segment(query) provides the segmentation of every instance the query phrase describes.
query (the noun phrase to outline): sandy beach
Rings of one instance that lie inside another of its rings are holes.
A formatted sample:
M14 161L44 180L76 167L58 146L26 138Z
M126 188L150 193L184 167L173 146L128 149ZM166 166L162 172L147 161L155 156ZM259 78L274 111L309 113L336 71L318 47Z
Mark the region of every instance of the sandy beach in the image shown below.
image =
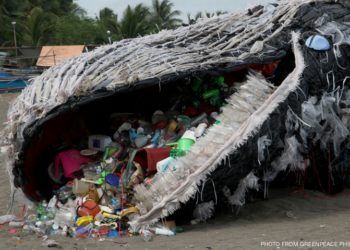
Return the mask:
M258 200L243 207L238 215L228 212L218 215L204 224L184 226L184 232L172 237L156 236L149 242L145 242L142 237L124 237L111 240L99 239L80 240L63 237L55 237L56 241L65 249L350 249L350 191L346 190L335 196L328 196L314 191L296 192L292 190L272 190L270 200ZM42 245L42 239L36 235L10 234L4 227L0 226L0 249L48 249ZM0 181L0 214L6 213L7 206L9 199L9 181L4 166L2 158L0 164L1 168ZM14 98L17 94L0 94L0 124L6 121L6 113L9 101Z

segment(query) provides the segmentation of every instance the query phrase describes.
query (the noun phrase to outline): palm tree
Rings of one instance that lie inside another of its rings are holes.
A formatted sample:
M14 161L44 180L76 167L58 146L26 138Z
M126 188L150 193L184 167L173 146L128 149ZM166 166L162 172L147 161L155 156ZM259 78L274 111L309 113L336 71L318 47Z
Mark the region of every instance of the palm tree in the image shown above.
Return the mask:
M71 8L70 13L78 16L81 18L85 18L87 14L86 10L82 8L78 5L75 3L74 2L71 6Z
M30 12L25 21L22 25L23 25L24 29L23 39L26 45L38 46L44 43L44 39L48 37L47 32L50 32L49 31L52 26L52 21L55 17L56 16L51 13L45 13L44 10L39 7L34 7Z
M120 31L120 27L118 22L118 18L117 14L114 13L112 9L108 8L103 8L105 9L101 9L99 13L98 22L99 25L103 31L103 33L107 33L105 32L109 31L111 32L112 41L121 39Z
M13 46L13 32L11 22L15 20L18 24L26 15L25 13L26 9L30 7L30 3L26 0L20 1L22 0L10 0L12 1L4 0L0 0L0 45L7 46ZM19 36L21 29L21 26L19 24L16 28ZM20 38L18 35L17 39Z
M99 21L105 30L109 30L113 33L117 34L119 31L118 17L112 10L108 8L103 8L105 9L101 9L99 13Z
M118 28L122 38L131 38L144 35L149 33L150 29L150 24L149 26L150 20L150 12L148 8L141 4L138 4L135 8L131 8L129 4L123 14L123 17L120 23Z
M172 10L174 4L172 3L168 0L164 0L160 2L159 0L153 0L152 9L152 22L155 26L155 28L159 30L166 29L172 29L176 27L181 24L182 20L177 17L182 13L178 10Z

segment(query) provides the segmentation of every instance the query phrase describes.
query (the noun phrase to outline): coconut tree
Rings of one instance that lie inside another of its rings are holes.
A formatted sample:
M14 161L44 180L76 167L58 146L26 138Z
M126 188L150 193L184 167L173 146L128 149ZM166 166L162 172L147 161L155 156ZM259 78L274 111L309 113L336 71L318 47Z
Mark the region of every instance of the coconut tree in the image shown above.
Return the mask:
M182 13L178 10L173 10L174 4L168 0L158 1L160 0L153 0L152 7L151 16L152 14L152 22L154 25L156 30L169 29L175 28L181 24L182 20L177 17Z
M22 35L24 44L33 46L37 46L41 45L45 43L45 39L48 37L48 33L52 27L53 23L53 20L56 16L51 13L47 13L39 7L34 7L30 12L26 19L22 24L23 28L23 33Z
M150 31L150 13L149 8L141 4L137 4L133 9L129 4L123 14L123 17L119 24L119 33L121 34L122 38L131 38L144 35L149 33Z
M30 3L26 0L20 1L22 0L10 0L12 1L4 0L0 0L0 44L6 46L12 46L13 44L13 32L11 22L15 20L18 24L26 16L25 11L30 7ZM21 27L19 24L16 28L19 35L21 32Z
M119 39L120 38L119 31L120 29L118 21L118 16L112 10L108 8L105 8L101 10L100 9L98 21L102 29L105 31L109 30L112 34L113 40Z

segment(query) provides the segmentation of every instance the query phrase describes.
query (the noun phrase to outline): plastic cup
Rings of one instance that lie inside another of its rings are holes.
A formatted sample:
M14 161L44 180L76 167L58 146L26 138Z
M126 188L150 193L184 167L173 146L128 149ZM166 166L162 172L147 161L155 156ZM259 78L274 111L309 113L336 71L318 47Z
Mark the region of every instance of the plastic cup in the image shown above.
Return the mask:
M177 149L185 151L188 151L195 142L193 139L185 138L181 138L178 142L178 144Z
M189 130L187 130L183 135L179 141L178 139L177 146L176 150L180 152L187 152L195 142L196 140L195 134L193 131Z

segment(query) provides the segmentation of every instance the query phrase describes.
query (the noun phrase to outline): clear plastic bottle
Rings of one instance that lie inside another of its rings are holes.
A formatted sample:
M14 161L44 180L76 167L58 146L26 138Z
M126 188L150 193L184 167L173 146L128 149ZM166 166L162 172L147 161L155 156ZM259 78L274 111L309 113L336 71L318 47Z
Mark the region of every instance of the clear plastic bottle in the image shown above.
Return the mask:
M14 215L2 215L4 216L0 216L0 224L3 224L8 223L12 221L16 220L16 216Z
M75 208L73 207L68 207L64 206L57 211L54 218L54 223L62 228L65 226L69 226L70 227L74 226L74 219L76 215L75 212Z
M154 234L149 230L145 229L141 229L140 232L140 233L144 240L145 241L147 242L152 241Z

